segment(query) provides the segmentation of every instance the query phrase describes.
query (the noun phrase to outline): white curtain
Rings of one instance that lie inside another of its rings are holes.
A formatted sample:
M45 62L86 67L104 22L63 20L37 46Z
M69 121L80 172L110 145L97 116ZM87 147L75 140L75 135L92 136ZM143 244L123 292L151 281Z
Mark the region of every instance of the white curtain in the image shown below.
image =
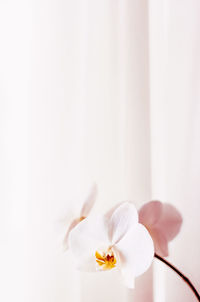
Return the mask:
M135 291L125 289L116 273L103 278L99 275L79 274L73 270L70 257L60 247L59 236L63 217L69 212L72 203L83 196L93 181L97 182L99 190L95 211L104 211L121 200L133 200L138 208L146 201L156 199L172 203L181 211L184 221L181 233L170 246L170 260L188 275L200 291L200 272L199 257L200 251L199 228L200 193L200 6L199 0L73 0L1 0L0 5L0 181L0 262L1 300L7 302L15 301L54 302L151 301L159 302L191 301L195 298L183 282L157 262L144 276L137 279Z

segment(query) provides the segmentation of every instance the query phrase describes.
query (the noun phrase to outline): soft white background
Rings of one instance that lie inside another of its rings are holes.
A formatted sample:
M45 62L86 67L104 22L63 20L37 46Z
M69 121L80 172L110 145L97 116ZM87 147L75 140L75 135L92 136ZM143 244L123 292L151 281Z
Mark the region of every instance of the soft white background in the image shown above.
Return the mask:
M75 273L72 268L70 257L63 253L60 243L64 224L63 219L70 209L87 191L94 180L98 183L99 193L95 211L103 211L121 200L133 199L137 207L153 198L171 202L181 211L184 221L181 233L170 246L170 260L186 273L200 291L200 270L199 259L200 251L199 228L200 191L200 2L196 0L100 0L17 0L0 0L0 7L0 268L1 300L7 302L52 302L151 301L160 302L191 301L195 299L184 283L157 262L153 269L136 281L136 289L132 292L122 286L118 275L112 273L105 276Z

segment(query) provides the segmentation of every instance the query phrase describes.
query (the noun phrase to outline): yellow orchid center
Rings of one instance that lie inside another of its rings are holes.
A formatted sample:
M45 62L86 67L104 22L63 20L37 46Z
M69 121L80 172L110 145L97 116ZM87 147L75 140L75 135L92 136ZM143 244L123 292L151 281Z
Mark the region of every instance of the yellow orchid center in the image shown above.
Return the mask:
M85 216L81 216L79 219L80 222L86 218Z
M105 252L100 252L96 251L95 253L96 261L99 266L102 270L109 270L113 269L116 265L117 260L115 255L111 248L110 248Z

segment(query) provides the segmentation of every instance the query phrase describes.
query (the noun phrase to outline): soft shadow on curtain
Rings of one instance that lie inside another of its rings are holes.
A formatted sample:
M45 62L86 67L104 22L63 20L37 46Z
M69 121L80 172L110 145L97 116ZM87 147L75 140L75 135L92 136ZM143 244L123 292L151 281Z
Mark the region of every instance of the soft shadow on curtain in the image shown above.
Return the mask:
M200 61L199 57L200 45L200 4L198 0L187 1L145 0L82 0L34 0L0 1L0 166L1 196L0 207L1 284L0 299L5 302L18 301L56 302L145 301L151 302L190 301L194 298L184 284L158 263L136 282L135 291L126 290L115 273L104 277L98 275L80 274L73 271L70 257L62 251L59 239L62 234L65 215L69 217L72 204L76 204L86 193L91 183L95 180L100 188L95 211L103 211L121 200L133 200L138 208L145 202L153 198L168 201L177 206L183 215L184 221L182 232L170 247L170 260L190 275L196 286L200 289L199 257L200 245L198 233L199 225L198 211L199 207L200 143Z

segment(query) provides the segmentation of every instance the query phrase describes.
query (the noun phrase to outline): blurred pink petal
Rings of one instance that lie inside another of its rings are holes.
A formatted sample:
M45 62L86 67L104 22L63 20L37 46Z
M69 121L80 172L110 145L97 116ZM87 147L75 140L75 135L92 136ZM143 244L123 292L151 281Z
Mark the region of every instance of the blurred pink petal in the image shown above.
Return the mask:
M158 201L151 201L142 207L139 212L139 222L146 226L151 235L154 242L155 252L164 257L168 256L168 242L172 240L179 232L182 224L182 218L180 214L177 209L173 206L169 204L164 204Z
M150 226L148 227L155 225L153 224L157 223L160 218L163 208L163 204L159 201L152 201L146 204L140 209L139 214L139 218L140 222L144 224Z
M164 234L156 228L152 228L150 231L148 227L148 229L149 231L153 240L154 244L155 252L159 254L160 256L167 257L168 255L168 242Z
M90 192L88 196L85 201L81 210L80 217L87 217L93 207L96 200L97 192L97 186L95 183L92 187Z
M182 223L182 217L181 215L175 207L169 204L163 204L163 209L159 222L159 227L162 232L164 232L166 237L168 241L170 241L179 233Z

